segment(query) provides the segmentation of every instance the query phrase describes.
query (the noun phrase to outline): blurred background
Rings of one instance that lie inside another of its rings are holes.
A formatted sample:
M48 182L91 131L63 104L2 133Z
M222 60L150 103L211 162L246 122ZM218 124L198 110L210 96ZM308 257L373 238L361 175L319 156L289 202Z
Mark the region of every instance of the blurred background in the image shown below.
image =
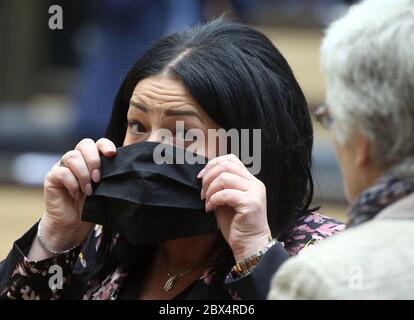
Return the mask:
M15 240L42 215L43 207L42 183L46 173L65 151L72 149L80 139L87 137L96 138L102 137L109 118L114 96L128 69L150 44L164 35L218 16L225 12L261 30L268 36L287 59L307 97L310 109L314 110L324 100L324 84L319 65L319 47L323 31L329 22L343 14L353 1L339 0L89 0L56 1L41 0L0 0L0 260L4 258ZM322 205L320 212L345 220L346 207L340 174L330 140L329 133L315 124L315 147L314 151L316 192L315 205ZM49 29L49 20L54 12L48 13L51 5L60 5L63 15L63 29Z

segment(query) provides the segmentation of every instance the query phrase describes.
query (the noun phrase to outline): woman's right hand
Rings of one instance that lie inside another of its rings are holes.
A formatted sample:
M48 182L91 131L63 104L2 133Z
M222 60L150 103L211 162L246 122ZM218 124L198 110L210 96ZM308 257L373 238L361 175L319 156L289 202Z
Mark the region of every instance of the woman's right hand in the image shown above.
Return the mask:
M42 238L52 251L62 251L84 241L93 224L87 222L81 221L82 210L86 195L92 195L92 189L91 181L99 182L101 165L100 154L110 158L116 154L116 147L113 142L105 138L101 138L96 143L91 139L84 139L78 143L74 149L64 154L62 158L63 166L59 163L55 164L45 177L44 186L45 211L41 220L42 234Z

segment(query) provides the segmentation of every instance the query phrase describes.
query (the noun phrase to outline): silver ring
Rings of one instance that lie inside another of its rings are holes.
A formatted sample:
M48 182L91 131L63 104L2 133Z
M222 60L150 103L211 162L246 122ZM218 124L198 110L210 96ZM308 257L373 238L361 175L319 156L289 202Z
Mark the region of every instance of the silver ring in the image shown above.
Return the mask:
M58 163L58 166L63 167L67 168L66 167L66 165L65 165L63 157L62 157Z

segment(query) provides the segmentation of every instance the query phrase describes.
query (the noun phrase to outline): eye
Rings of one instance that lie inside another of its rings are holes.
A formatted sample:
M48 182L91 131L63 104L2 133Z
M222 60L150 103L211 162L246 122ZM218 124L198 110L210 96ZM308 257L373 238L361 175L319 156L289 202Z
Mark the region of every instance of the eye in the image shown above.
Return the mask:
M176 132L176 135L181 135L185 137L189 131L189 129L185 128Z
M194 142L196 140L191 133L191 129L184 129L183 131L184 137L184 141L187 142ZM188 133L190 134L187 134Z
M176 128L175 128L171 130L175 138L178 139L186 141L193 141L193 139L189 139L187 135L187 133L191 130L186 128L181 128L180 130L176 130Z
M129 131L133 134L139 135L145 133L146 131L145 127L144 126L141 122L134 120L132 121L128 121L128 127Z

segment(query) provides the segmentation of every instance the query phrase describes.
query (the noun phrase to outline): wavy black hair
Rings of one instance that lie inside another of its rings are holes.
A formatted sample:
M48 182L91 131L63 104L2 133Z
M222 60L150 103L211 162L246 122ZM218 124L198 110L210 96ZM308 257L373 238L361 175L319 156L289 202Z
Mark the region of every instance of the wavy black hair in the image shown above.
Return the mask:
M126 119L132 93L137 83L146 78L166 72L179 80L206 113L224 129L262 129L261 150L261 170L257 177L266 185L268 221L273 235L282 241L289 233L295 220L300 216L308 213L313 194L312 163L313 130L306 100L286 60L265 35L250 27L222 17L205 24L167 36L153 44L133 66L126 76L116 96L110 121L105 135L118 146L122 146L127 129ZM108 242L111 236L106 236Z

